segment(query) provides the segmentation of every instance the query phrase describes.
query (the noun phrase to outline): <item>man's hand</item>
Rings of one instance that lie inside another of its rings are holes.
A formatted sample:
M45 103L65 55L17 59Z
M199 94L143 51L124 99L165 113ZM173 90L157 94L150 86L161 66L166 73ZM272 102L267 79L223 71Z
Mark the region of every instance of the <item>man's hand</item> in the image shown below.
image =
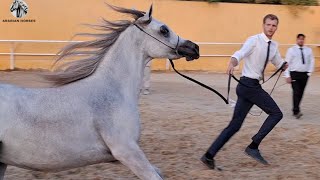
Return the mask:
M232 57L230 61L228 66L226 74L227 73L229 75L233 75L234 69L234 67L238 65L238 62L236 58Z
M283 67L282 70L285 71L288 67L289 66L287 62Z
M291 77L287 77L289 78L286 78L286 82L290 84L292 83L292 81Z
M230 64L229 62L229 65L227 69L227 72L225 72L229 75L233 75L234 67L231 62Z

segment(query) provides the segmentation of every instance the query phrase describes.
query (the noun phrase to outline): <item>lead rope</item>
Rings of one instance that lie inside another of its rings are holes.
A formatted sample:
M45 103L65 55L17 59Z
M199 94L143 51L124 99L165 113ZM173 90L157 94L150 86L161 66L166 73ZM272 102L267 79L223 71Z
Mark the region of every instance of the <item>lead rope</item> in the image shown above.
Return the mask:
M232 78L239 83L244 86L251 88L255 88L258 86L249 86L243 83L233 75L230 74L228 78L227 97L225 97L220 93L216 90L203 83L185 75L176 70L174 63L172 59L169 59L169 61L174 71L181 76L203 87L213 92L219 96L226 104L230 104L231 99L230 101L231 78ZM280 72L280 73L270 93L268 94L271 96L280 78L283 71L284 65L285 67L286 62L284 62L281 67L266 80L263 84L267 82L277 74ZM261 115L263 111L261 111L258 115L252 114L253 113L249 112L250 115L255 116L261 116Z
M220 93L216 90L210 87L209 86L198 81L179 72L179 71L175 69L175 64L174 66L173 60L169 59L169 60L174 71L181 76L201 86L213 92L219 96L226 104L229 104L229 96L230 86L228 85L228 95L226 99L221 93ZM230 83L231 79L231 76L229 76L229 80L228 84L230 84L231 82Z
M272 89L269 94L271 96L274 91L279 80L283 71L282 67L283 69L283 66L287 63L284 63L280 69L281 69L281 71ZM261 110L259 114L254 114L250 112L249 113L250 115L254 116L258 117L256 116L261 116L263 112L263 110ZM270 79L269 77L268 81Z

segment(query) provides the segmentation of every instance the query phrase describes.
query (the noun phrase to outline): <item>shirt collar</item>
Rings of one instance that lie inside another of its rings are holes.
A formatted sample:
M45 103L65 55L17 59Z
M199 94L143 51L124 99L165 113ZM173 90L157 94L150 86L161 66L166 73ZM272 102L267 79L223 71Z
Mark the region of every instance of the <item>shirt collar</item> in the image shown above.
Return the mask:
M296 48L300 48L298 49L303 48L304 50L305 46L302 46L302 47L296 44L296 46L295 44Z
M272 42L272 40L271 40L263 33L261 33L261 36L265 42L267 42L271 41Z

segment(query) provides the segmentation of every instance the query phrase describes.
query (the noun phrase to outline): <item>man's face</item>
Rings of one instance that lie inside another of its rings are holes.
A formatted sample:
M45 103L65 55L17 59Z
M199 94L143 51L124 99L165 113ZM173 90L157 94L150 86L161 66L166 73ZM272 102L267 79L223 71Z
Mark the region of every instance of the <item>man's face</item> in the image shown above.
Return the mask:
M272 20L268 18L263 25L264 32L267 37L272 38L272 37L276 31L278 26L278 21L276 20Z
M300 35L297 39L297 43L299 46L303 46L305 41L305 37L301 36Z

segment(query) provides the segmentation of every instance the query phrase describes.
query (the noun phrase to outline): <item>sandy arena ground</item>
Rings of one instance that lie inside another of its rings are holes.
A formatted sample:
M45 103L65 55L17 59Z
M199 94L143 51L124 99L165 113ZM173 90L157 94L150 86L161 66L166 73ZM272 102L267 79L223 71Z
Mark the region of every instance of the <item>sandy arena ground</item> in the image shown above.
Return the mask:
M228 123L232 115L233 109L223 103L219 97L204 89L193 84L173 73L152 73L152 91L150 95L141 97L141 103L142 133L140 145L151 162L162 170L166 179L171 180L212 179L260 179L294 179L298 180L315 179L320 179L320 111L319 107L320 97L320 75L315 75L311 78L303 101L302 110L304 114L303 119L297 120L291 116L291 90L289 85L284 85L276 89L273 96L284 113L284 118L268 136L263 142L260 148L265 157L272 164L265 167L243 154L243 149L251 142L250 138L256 133L266 117L265 113L259 117L248 116L240 132L233 137L216 157L216 162L225 170L221 172L209 170L200 163L199 159L214 139ZM5 180L13 180L44 179L105 180L111 180L138 179L129 169L119 163L99 164L57 173L43 173L25 170L13 167L8 167ZM204 73L187 73L192 76L215 87L221 92L226 92L227 76L222 74ZM5 72L0 72L0 79L11 79L8 81L23 85L24 81L17 81L16 74ZM273 79L264 87L269 91L273 84ZM232 89L232 99L236 99L234 88ZM19 77L30 78L25 74L20 73ZM284 79L281 79L277 86L284 84ZM260 113L257 109L253 107L254 113ZM231 85L235 88L236 82Z

